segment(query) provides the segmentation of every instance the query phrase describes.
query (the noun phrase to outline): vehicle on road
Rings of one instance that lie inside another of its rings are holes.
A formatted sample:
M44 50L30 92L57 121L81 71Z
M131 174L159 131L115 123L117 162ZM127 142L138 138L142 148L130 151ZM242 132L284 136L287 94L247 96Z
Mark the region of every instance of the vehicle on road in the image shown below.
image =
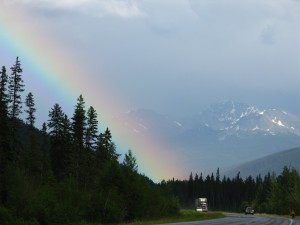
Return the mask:
M195 205L196 211L203 212L208 212L208 207L207 198L197 198L195 201Z
M250 214L254 215L254 209L252 207L247 207L245 210L245 214L248 215L246 214Z

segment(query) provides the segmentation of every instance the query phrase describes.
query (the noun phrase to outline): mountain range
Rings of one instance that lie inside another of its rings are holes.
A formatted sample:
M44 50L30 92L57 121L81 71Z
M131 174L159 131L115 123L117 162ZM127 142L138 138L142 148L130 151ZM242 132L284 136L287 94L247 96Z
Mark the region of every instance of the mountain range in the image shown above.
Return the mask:
M117 119L118 123L122 122L126 126L125 130L138 138L149 135L153 136L168 147L168 149L182 155L182 162L185 166L187 170L195 173L216 171L217 168L224 172L230 173L237 172L233 167L240 167L251 161L260 159L271 155L280 158L280 155L272 155L276 153L294 148L300 147L300 118L286 111L278 109L258 109L257 107L231 101L214 104L197 114L176 118L171 115L165 115L149 110L143 109L133 110L121 115ZM247 169L246 176L259 172L260 168Z

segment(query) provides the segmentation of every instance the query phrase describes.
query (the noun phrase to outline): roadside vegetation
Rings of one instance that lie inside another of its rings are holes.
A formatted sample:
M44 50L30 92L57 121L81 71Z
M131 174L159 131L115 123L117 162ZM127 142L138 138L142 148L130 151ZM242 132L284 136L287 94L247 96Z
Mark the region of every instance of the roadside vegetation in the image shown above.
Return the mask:
M224 216L224 214L220 212L197 212L194 210L180 210L179 214L175 216L169 217L164 218L155 220L143 221L136 221L132 223L121 224L124 225L146 225L161 224L170 223L183 222L196 221L214 219L223 218Z

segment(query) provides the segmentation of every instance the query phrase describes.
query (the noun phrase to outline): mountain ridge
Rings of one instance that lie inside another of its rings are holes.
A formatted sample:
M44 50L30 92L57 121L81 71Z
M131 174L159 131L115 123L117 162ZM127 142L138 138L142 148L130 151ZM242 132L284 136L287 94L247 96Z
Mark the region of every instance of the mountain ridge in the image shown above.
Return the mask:
M124 132L130 133L137 137L150 135L155 137L163 143L170 152L170 154L175 153L181 154L182 162L187 174L192 171L195 172L208 172L215 171L217 167L224 171L247 162L261 158L274 153L289 149L300 147L300 118L286 111L278 109L258 109L257 107L231 101L227 101L221 103L213 104L206 109L198 113L179 118L174 116L160 114L152 110L144 109L139 109L130 111L117 118L117 121L125 126Z
M223 172L223 174L229 177L234 177L238 172L241 177L245 177L250 176L255 177L259 175L263 176L268 174L268 173L272 174L273 172L277 175L279 175L284 167L293 168L300 171L300 148L295 148L282 151L251 161L245 163L241 165Z

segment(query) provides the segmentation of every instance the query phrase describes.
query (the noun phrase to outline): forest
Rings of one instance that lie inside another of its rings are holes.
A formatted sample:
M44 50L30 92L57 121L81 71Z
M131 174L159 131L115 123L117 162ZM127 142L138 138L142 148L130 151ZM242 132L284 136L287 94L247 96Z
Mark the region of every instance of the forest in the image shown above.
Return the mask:
M100 128L96 109L92 106L86 107L82 93L76 100L72 117L66 114L58 103L54 103L53 107L49 110L48 119L40 129L35 127L37 109L32 91L26 94L21 61L18 57L9 70L3 65L0 72L0 224L25 224L29 225L74 224L96 223L101 224L115 224L137 220L151 219L177 215L180 209L185 208L193 209L195 197L208 197L209 210L241 212L248 206L254 207L256 212L263 212L281 214L288 214L291 209L300 212L300 176L298 171L292 168L285 167L280 175L270 174L264 177L249 177L242 179L238 173L234 178L225 177L221 178L219 168L215 173L205 176L191 173L187 180L164 180L159 183L155 183L145 175L138 172L138 164L132 150L128 150L121 161L113 140L112 133L109 128Z

